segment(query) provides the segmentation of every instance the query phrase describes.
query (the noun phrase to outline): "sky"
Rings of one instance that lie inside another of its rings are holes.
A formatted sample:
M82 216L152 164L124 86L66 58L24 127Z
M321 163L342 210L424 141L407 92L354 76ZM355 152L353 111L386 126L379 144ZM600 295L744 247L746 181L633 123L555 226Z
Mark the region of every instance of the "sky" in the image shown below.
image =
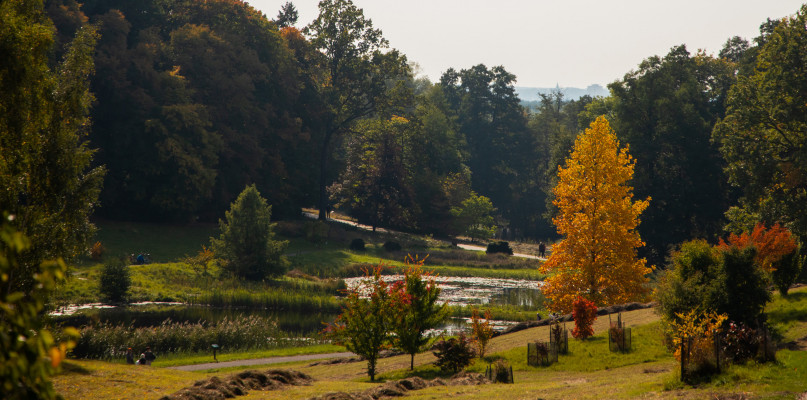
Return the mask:
M593 84L605 85L622 78L644 59L654 55L665 56L671 48L684 43L692 54L701 48L710 54L717 54L729 37L740 36L750 40L759 35L759 27L767 18L779 19L796 13L804 0L488 0L352 0L390 42L390 47L396 48L420 66L420 72L435 83L447 68L464 69L482 63L489 67L500 65L517 77L516 86L539 87L586 87ZM298 28L302 28L317 17L319 0L292 0L299 13ZM272 20L286 0L246 0Z

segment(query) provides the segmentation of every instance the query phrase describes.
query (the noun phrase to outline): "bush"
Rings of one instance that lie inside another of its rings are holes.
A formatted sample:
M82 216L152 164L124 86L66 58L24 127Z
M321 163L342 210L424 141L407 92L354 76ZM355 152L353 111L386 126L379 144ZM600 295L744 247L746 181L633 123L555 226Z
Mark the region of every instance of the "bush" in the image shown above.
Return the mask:
M458 372L469 365L473 359L475 355L471 345L470 340L466 337L464 333L460 333L457 338L451 338L447 340L441 340L435 343L433 353L437 358L435 365L439 367L441 371L454 373Z
M573 337L584 340L593 335L593 330L592 325L597 316L597 307L593 302L579 296L573 305L573 318L575 322L575 327L572 333Z
M276 276L284 274L287 263L283 253L288 242L274 240L273 224L270 223L271 215L271 206L263 199L254 184L244 189L225 214L226 221L219 220L221 235L217 238L211 238L213 252L223 263L223 267L238 276L253 280L261 280L268 276Z
M307 221L305 224L305 234L306 240L312 243L317 244L321 244L325 242L328 236L329 230L328 224L323 221L317 220L315 221Z
M776 268L771 274L772 280L782 296L786 296L791 285L795 283L803 268L804 259L800 254L800 248L795 251L782 257L777 263Z
M734 363L742 363L756 356L759 346L759 336L756 330L742 323L736 324L733 322L729 324L729 329L723 334L722 341L722 349L726 359Z
M364 251L365 249L365 243L363 239L359 238L354 238L350 243L349 247L351 250L358 251Z
M497 253L502 253L512 255L513 251L509 244L509 242L505 241L500 241L498 242L493 242L488 244L486 251L486 253L490 254Z
M401 245L397 242L393 241L388 241L383 244L383 249L384 247L385 251L390 252L401 251L402 249Z
M671 256L671 265L659 281L655 294L661 316L670 321L679 320L677 315L696 310L713 310L721 314L727 314L730 320L752 324L756 323L771 295L767 288L768 281L764 272L755 265L755 247L739 248L732 246L722 249L712 247L702 240L686 242Z
M128 292L131 285L131 280L129 268L122 259L117 259L105 263L101 272L99 284L99 290L105 299L111 302L116 303L125 302L128 296Z
M495 383L497 382L504 383L513 383L512 368L506 361L502 360L497 360L490 368L488 373L486 374L488 378Z
M474 308L472 311L471 321L473 337L473 341L476 343L477 349L477 355L480 357L484 357L489 342L493 335L493 329L490 323L492 316L490 310L486 310L484 314L484 320L480 315L478 309Z

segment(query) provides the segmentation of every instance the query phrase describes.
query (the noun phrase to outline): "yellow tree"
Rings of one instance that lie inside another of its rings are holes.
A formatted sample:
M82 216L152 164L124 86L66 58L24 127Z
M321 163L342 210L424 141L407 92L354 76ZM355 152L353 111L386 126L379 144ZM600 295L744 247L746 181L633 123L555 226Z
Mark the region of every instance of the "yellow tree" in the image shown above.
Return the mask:
M628 184L633 176L635 161L628 153L628 147L620 149L618 140L605 117L599 117L576 139L574 148L564 167L559 167L558 176L559 180L554 192L558 215L553 219L557 232L565 237L553 246L552 255L540 269L550 275L544 287L545 296L551 300L550 309L560 312L570 312L576 297L581 296L601 306L641 300L648 294L647 276L652 270L646 266L646 259L638 259L636 249L644 245L636 229L640 221L639 216L649 204L649 200L633 201L633 188Z

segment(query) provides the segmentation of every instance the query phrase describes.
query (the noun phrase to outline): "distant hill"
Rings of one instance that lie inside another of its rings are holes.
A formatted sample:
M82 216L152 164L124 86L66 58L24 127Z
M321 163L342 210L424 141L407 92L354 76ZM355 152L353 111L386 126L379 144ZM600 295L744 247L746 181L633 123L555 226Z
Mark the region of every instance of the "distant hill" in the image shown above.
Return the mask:
M564 100L576 100L585 95L589 95L593 97L598 96L602 96L604 97L609 95L608 89L598 84L593 84L584 89L571 87L565 87L545 88L523 87L516 86L515 90L522 102L527 102L540 101L540 94L548 94L555 90L561 90L564 94Z

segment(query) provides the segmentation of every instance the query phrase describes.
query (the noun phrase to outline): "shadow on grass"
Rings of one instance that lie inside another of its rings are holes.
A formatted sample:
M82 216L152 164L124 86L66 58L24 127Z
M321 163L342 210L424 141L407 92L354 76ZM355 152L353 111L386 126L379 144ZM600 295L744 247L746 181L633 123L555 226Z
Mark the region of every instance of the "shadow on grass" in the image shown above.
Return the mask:
M778 323L785 323L794 321L807 322L807 309L801 308L802 309L791 307L783 307L770 311L768 314L769 321L775 324ZM807 292L795 292L790 294L781 300L789 303L798 303L807 301Z
M71 374L90 375L91 371L77 364L72 363L68 361L66 361L61 364L62 369L61 374Z

